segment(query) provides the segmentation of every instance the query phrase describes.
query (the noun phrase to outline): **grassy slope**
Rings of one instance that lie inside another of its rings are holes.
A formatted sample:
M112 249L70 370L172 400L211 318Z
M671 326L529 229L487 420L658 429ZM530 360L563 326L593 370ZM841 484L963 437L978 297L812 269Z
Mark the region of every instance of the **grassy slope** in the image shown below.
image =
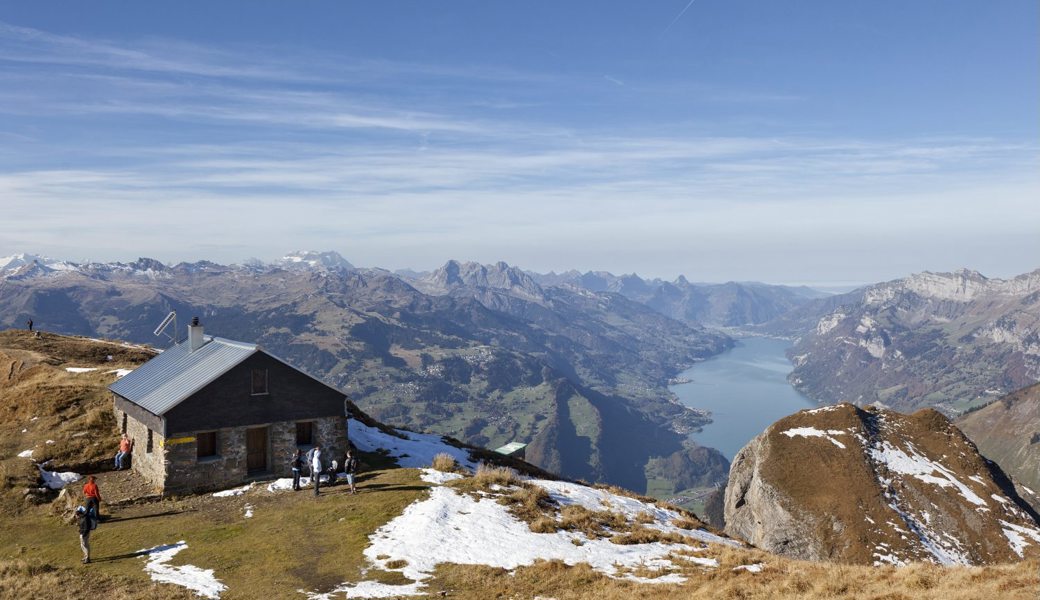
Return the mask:
M359 483L362 493L348 496L342 487L329 488L318 500L307 492L270 494L261 485L242 497L220 498L205 495L126 505L103 510L113 516L93 534L95 565L81 566L75 528L63 521L58 510L64 502L36 505L23 501L21 493L35 478L31 462L14 454L39 443L38 457L52 458L57 469L105 464L115 425L100 415L108 414L108 395L102 390L113 376L99 372L77 375L65 373L63 366L133 366L144 354L131 349L112 362L105 360L110 351L93 349L93 342L55 336L34 350L24 347L37 342L16 331L0 333L0 350L10 357L17 354L23 378L0 380L0 467L6 475L0 510L0 597L81 598L88 594L113 599L190 598L181 587L151 583L138 550L185 539L189 546L170 562L174 565L191 564L214 571L228 589L223 599L303 597L296 590L327 591L344 582L360 580L367 537L426 492L415 470L391 468L377 457L367 457L370 468ZM684 585L644 585L610 579L586 568L544 562L518 570L516 575L479 566L442 565L430 585L431 595L444 590L452 597L469 598L548 596L558 598L856 598L889 599L1036 598L1037 562L980 569L944 569L926 564L905 569L878 569L795 562L750 550L720 550L716 553L723 567L705 571L692 566L684 572L692 579ZM766 562L766 572L756 575L731 570L732 565ZM403 583L398 573L368 572L364 578ZM254 518L243 518L246 503L254 506ZM104 491L110 474L101 473ZM80 444L73 453L65 446ZM85 429L91 435L73 437Z

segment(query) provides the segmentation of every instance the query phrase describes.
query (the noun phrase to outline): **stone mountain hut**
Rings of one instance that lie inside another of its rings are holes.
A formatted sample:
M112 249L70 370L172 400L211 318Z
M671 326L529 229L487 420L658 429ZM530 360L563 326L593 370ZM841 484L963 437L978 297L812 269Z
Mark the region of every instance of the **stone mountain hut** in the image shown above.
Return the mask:
M346 395L272 355L255 345L204 335L202 326L195 317L190 325L188 339L168 349L108 387L114 394L114 409L118 424L135 442L131 467L163 493L181 493L223 488L257 479L291 475L289 464L292 452L320 444L327 457L339 458L347 447Z

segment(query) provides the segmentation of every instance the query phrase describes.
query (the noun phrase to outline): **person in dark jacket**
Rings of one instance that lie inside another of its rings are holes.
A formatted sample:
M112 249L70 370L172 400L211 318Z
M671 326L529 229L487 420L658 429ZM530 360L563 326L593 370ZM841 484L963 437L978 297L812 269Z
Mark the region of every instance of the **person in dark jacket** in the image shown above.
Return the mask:
M30 318L27 322L28 330L29 332L33 332L33 328L34 324L32 319Z
M292 489L298 492L301 488L300 483L302 467L303 467L303 458L301 450L297 449L294 454L290 464L293 476L293 480Z
M352 449L348 449L344 462L343 470L347 481L349 485L351 494L355 494L356 492L354 477L358 469L358 461Z
M83 555L82 563L86 564L90 563L90 550L89 539L92 528L91 517L86 508L80 505L76 510L76 516L78 521L78 525L80 544Z

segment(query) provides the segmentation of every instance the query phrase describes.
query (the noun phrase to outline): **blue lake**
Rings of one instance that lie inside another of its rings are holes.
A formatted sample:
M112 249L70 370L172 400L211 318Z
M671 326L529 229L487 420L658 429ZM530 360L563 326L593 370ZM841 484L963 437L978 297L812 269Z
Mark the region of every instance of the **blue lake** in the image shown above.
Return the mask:
M732 350L696 365L680 375L694 382L674 386L670 388L686 406L710 411L713 422L691 437L700 445L716 448L731 460L741 448L775 421L799 410L817 405L792 387L785 378L794 368L784 354L791 341L769 338L749 337L739 339Z

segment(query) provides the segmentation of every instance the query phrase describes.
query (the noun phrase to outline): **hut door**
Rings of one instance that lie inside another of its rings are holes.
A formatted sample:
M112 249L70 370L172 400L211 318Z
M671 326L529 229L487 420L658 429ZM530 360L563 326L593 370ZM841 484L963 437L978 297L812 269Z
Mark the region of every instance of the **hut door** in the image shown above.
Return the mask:
M267 427L247 429L246 433L247 469L249 473L261 472L267 470Z

